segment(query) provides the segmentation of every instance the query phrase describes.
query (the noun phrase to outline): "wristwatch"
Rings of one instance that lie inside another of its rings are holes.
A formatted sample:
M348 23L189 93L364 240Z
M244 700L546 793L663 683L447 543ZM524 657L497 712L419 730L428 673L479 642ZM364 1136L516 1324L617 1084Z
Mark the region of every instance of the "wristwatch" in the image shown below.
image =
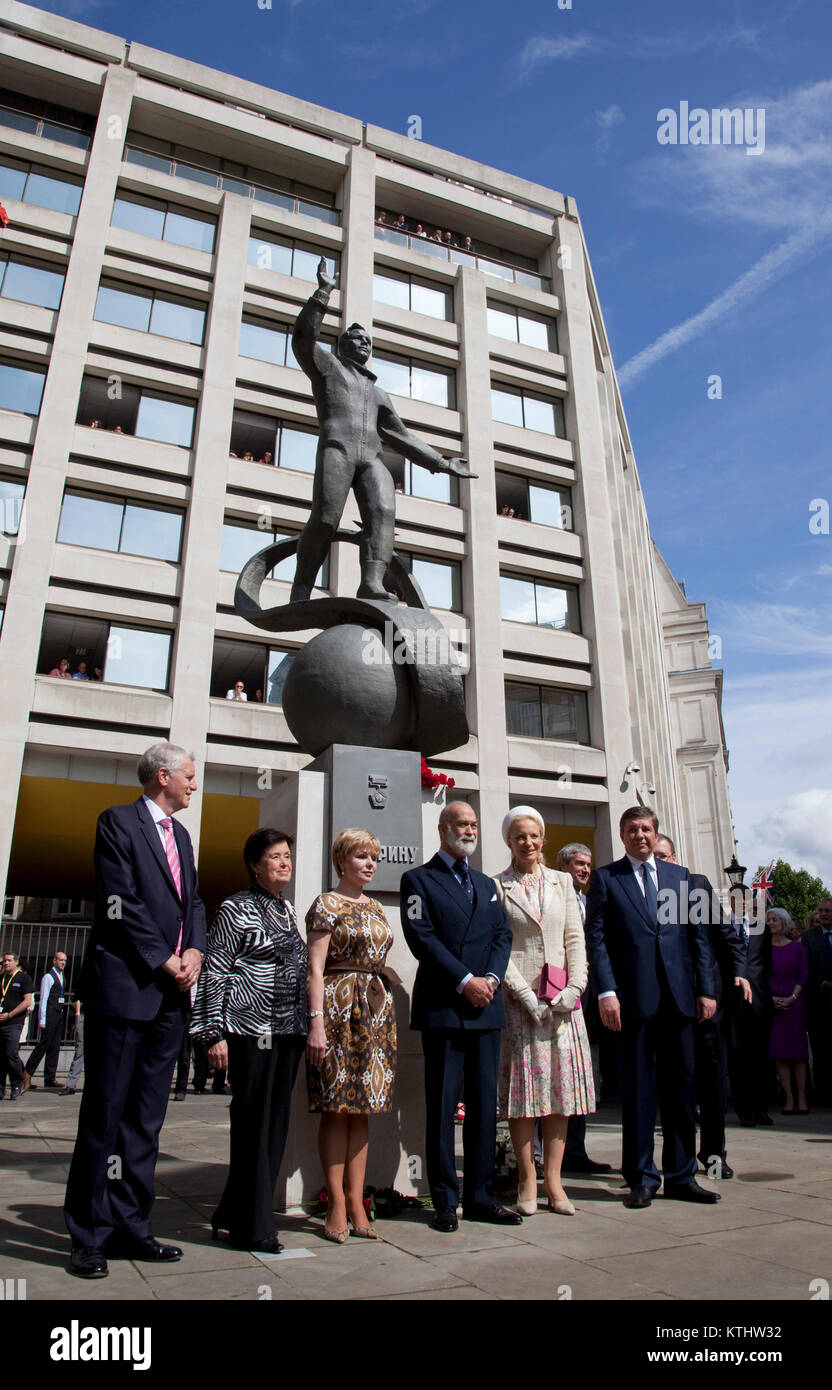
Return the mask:
M310 1019L323 1016L323 1010L310 1010L308 1015Z

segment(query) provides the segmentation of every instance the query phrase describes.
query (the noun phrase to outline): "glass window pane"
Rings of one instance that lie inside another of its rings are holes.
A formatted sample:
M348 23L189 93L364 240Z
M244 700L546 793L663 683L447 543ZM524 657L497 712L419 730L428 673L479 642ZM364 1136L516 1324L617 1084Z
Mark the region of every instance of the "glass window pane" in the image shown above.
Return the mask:
M165 214L163 204L153 206L121 197L116 197L110 224L114 227L158 239L162 238Z
M298 207L298 212L316 219L331 225L338 225L339 221L339 214L336 209L324 207L306 202L299 202Z
M538 290L544 291L548 290L548 282L542 277L538 275L515 268L514 277L516 283Z
M521 343L548 351L550 347L549 327L546 323L537 321L524 315L518 315L519 339Z
M454 566L426 560L415 556L412 562L411 572L422 592L429 607L450 610L454 610L455 604Z
M0 478L0 532L8 536L14 535L18 532L25 490L25 483Z
M64 281L64 273L10 261L3 280L2 293L5 298L53 309L59 307Z
M411 395L413 399L431 403L441 406L451 406L451 382L449 373L433 370L413 363L411 370Z
M98 293L94 317L97 321L147 332L149 327L152 302L152 297L101 286Z
M569 629L569 621L567 595L565 590L541 584L535 584L537 604L537 621L538 625L551 627L559 629Z
M584 743L589 743L586 695L582 692L559 691L544 688L541 692L543 711L543 737L548 739Z
M515 736L540 738L543 734L539 693L537 687L507 683L505 689L507 734Z
M29 176L26 187L24 201L42 207L75 216L80 204L82 190L81 185L44 175L33 171Z
M443 320L449 318L449 296L447 291L415 283L411 286L411 307L413 311Z
M224 522L222 532L220 570L238 574L251 557L272 543L272 533L255 528Z
M193 344L201 344L203 340L205 317L205 311L201 308L190 305L179 304L163 299L156 299L153 304L150 321L150 331L157 334Z
M523 427L522 397L518 394L492 388L491 392L492 412L492 418L496 421Z
M266 702L278 706L282 705L283 690L288 673L295 656L295 652L285 652L277 650L270 650L268 654L268 664Z
M228 176L223 176L221 180L221 185L222 190L231 192L247 198L251 197L251 184Z
M286 356L287 333L261 324L252 323L243 320L240 327L239 356L285 366Z
M172 160L166 156L161 156L142 150L129 148L125 153L125 161L156 172L160 172L169 175L171 171Z
M517 318L516 314L494 308L488 307L487 311L488 329L489 334L516 342L518 338Z
M500 580L501 606L501 617L505 620L529 623L536 623L536 613L533 582L501 575Z
M279 463L281 467L312 474L315 470L318 436L308 431L303 431L284 426L281 432L280 453Z
M192 441L194 413L194 406L170 401L143 394L140 401L136 426L136 433L139 437L189 448Z
M416 464L411 464L411 484L410 491L411 495L422 498L444 502L450 502L450 492L451 480L449 475L444 473L432 473L428 470Z
M0 408L35 415L39 412L45 377L43 373L0 363Z
M0 198L22 200L27 176L27 166L18 166L11 161L4 157L0 167Z
M413 245L423 254L445 261L449 260L449 248L444 244L428 238L424 239L420 237L418 240L414 238Z
M534 522L560 528L564 527L564 520L561 493L556 489L529 484L530 519Z
M165 691L167 686L170 646L170 634L153 632L111 625L109 632L103 680Z
M373 279L373 298L377 301L405 309L409 309L409 286L406 278L399 279L388 275L374 274Z
M372 367L378 379L379 384L385 391L405 397L410 397L410 368L408 362L400 362L375 355L372 360Z
M478 256L477 259L477 266L482 272L510 281L513 279L513 272L511 268L502 264L488 260Z
M555 419L553 402L527 396L524 399L524 419L526 428L551 435L555 435Z
M39 121L37 117L3 107L0 110L0 125L9 128L37 135Z
M42 137L51 139L63 144L83 149L88 149L90 144L90 136L83 132L58 124L45 121L42 128Z
M292 212L296 202L292 196L262 187L254 186L253 194L254 200Z
M475 255L471 253L453 249L452 248L450 256L451 263L469 265L475 267L477 263L477 259Z
M296 246L294 252L292 273L294 277L314 282L317 282L317 269L321 253L308 251ZM334 276L335 271L334 262L329 258L325 258L325 264L328 275Z
M111 551L118 551L124 504L66 494L63 500L57 540L64 543Z
M219 176L217 172L198 168L184 162L176 161L174 167L174 176L189 181L217 189L219 181Z
M125 508L120 547L121 552L175 562L179 561L182 525L182 516L175 512L160 511L142 506L127 504Z
M252 236L249 240L248 249L248 263L259 268L278 272L287 276L291 276L292 256L292 249L291 245Z
M164 240L171 243L210 253L214 250L215 226L213 222L189 216L169 210L166 217L164 227Z

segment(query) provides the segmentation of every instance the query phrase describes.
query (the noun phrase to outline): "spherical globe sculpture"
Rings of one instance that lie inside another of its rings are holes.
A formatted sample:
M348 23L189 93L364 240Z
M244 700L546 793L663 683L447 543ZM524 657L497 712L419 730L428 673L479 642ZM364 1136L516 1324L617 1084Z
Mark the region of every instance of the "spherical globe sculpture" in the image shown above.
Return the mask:
M315 756L334 743L386 748L407 748L415 713L413 692L407 666L393 661L379 631L350 622L329 628L311 640L294 658L285 682L282 700L284 716L298 744Z

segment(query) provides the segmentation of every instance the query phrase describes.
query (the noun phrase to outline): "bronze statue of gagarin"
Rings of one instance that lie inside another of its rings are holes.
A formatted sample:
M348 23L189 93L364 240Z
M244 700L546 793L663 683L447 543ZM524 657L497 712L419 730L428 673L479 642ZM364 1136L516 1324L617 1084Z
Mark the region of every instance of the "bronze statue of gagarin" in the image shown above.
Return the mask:
M433 472L442 471L462 477L474 476L461 458L447 459L408 431L375 376L365 365L371 354L371 337L360 324L352 324L340 337L336 354L328 352L318 343L323 318L334 283L327 275L323 257L317 269L318 287L297 316L292 343L296 359L311 381L320 429L310 517L298 540L296 573L291 595L292 602L309 598L318 571L338 527L351 487L355 494L363 526L360 544L361 582L357 597L384 600L392 598L384 586L384 576L394 552L395 490L393 479L381 456L382 443Z

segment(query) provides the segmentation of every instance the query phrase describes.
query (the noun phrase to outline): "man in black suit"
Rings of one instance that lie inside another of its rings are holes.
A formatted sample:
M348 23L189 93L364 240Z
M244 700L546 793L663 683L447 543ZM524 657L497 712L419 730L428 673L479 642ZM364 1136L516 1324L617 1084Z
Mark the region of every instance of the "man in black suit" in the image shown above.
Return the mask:
M715 1202L720 1196L700 1187L695 1178L697 1168L694 1111L694 1020L712 1018L716 1005L715 963L705 928L690 921L688 903L690 887L688 869L656 860L653 853L659 827L654 812L638 805L622 813L620 831L625 857L593 872L589 884L586 930L591 969L602 1024L620 1035L620 1068L622 1099L622 1173L631 1190L624 1204L635 1209L649 1206L661 1180L653 1156L656 1103L658 1097L663 1136L664 1197L688 1201Z
M690 873L692 915L706 927L716 963L716 1011L711 1019L699 1023L695 1030L695 1095L699 1110L700 1138L698 1157L711 1178L731 1179L735 1174L727 1162L725 1130L727 1059L726 1052L726 1023L732 1016L735 993L750 1004L752 996L751 987L746 977L746 952L741 935L723 910L707 876ZM659 835L654 848L654 858L676 864L675 846L668 836Z
M816 925L802 934L801 941L808 958L807 1011L808 1029L812 1050L812 1082L816 1102L822 1105L832 1105L832 899L826 898L821 901L816 911Z
M406 942L419 963L412 996L411 1028L421 1030L425 1065L427 1173L435 1210L433 1228L448 1233L458 1230L459 1189L455 1160L455 1113L463 1085L465 1102L463 1133L464 1165L463 1219L510 1225L522 1224L522 1217L496 1204L491 1190L496 1146L497 1078L501 1037L505 1018L499 990L510 956L512 935L491 879L469 867L468 857L476 850L478 835L477 815L467 803L453 802L442 810L439 821L440 849L427 864L405 873L401 881L401 916Z
M164 1119L174 1065L178 1057L190 1007L190 991L198 977L206 941L205 912L199 893L190 836L172 817L187 805L196 786L193 756L175 744L159 743L146 750L137 768L144 795L134 803L111 807L99 817L95 847L96 903L94 920L78 993L84 1005L86 1078L65 1201L65 1221L73 1242L70 1271L87 1279L108 1274L106 1255L159 1262L181 1259L181 1249L154 1241L150 1223L159 1133Z

